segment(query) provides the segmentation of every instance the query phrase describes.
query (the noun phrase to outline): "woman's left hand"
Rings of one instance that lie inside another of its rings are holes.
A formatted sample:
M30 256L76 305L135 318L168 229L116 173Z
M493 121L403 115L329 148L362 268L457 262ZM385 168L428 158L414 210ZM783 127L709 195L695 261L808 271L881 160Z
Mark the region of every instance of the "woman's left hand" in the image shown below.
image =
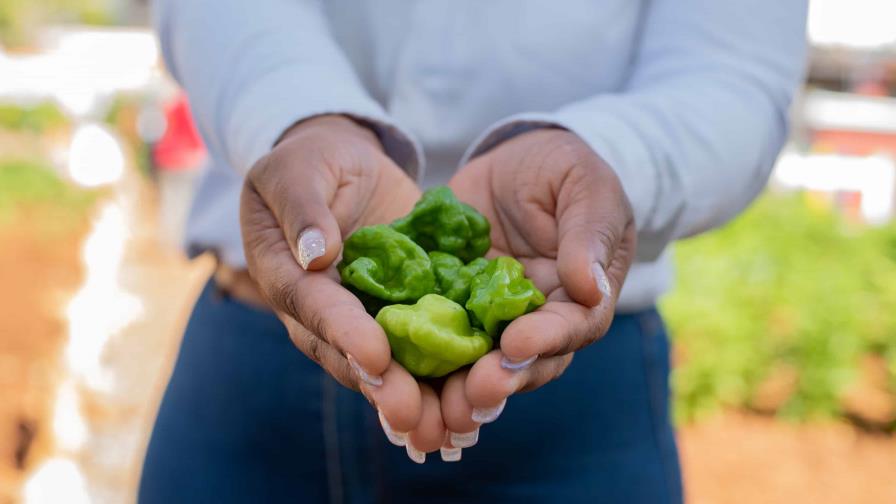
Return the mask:
M631 208L618 179L610 167L575 134L561 129L539 129L516 136L469 162L449 182L457 197L481 211L492 223L492 249L489 255L511 255L526 266L526 273L546 295L546 305L509 323L501 336L500 346L476 362L472 368L455 373L446 380L441 393L442 418L449 434L445 447L463 448L476 443L479 425L496 420L510 394L535 389L560 376L572 360L573 353L603 336L610 326L619 292L635 254L636 234Z

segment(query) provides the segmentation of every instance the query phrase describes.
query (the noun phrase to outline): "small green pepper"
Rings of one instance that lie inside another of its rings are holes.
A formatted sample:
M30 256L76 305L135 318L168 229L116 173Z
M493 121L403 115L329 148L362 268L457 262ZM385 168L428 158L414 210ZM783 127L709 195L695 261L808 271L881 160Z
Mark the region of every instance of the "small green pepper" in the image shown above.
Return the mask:
M489 261L483 258L477 258L466 265L458 258L450 254L437 251L433 251L429 253L436 279L439 293L457 303L463 305L469 297L472 278L479 273L488 265Z
M435 291L435 279L430 260L425 251L406 236L385 225L361 227L345 240L343 246L343 258L338 267L343 283L350 285L360 291L380 299L393 302L404 302L415 301L424 295Z
M470 326L468 315L462 306L438 294L428 294L419 299L415 305L392 305L384 307L375 317L386 333L395 359L412 374L419 377L440 377L477 360L491 349L493 341L486 333Z
M503 325L524 314L532 311L546 302L543 293L536 288L530 279L524 277L524 266L512 257L502 256L490 261L486 267L472 279L470 296L465 306L491 337L497 336L503 328Z
M427 251L440 251L449 253L467 262L484 255L491 246L489 235L490 225L487 219L472 207L457 200L450 188L442 185L426 191L408 215L395 221L391 224L393 228L409 237Z

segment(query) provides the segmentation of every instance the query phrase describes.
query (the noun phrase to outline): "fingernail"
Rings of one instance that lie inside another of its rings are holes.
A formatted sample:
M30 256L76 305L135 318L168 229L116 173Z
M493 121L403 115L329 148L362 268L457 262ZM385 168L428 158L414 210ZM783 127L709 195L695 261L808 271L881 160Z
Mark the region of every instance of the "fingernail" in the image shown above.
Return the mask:
M536 355L522 361L513 361L503 355L500 362L500 366L505 369L513 371L520 371L525 369L529 367L536 360L538 356Z
M603 268L599 263L595 262L592 266L592 270L598 290L602 295L602 299L607 298L608 299L612 297L611 290L611 286L607 275Z
M462 448L446 448L442 447L440 450L441 457L444 462L456 462L461 460L462 454Z
M479 428L477 427L474 431L465 433L457 433L451 432L449 435L450 441L453 446L457 448L468 448L477 444L479 435Z
M298 259L301 267L306 270L313 260L324 255L326 246L323 233L318 228L308 228L301 233L298 240Z
M383 379L379 376L370 374L359 365L352 355L348 354L346 356L352 369L357 373L359 378L366 384L377 387L383 385Z
M407 433L402 433L394 431L382 413L378 411L379 419L384 432L388 440L393 444L397 446L407 446Z
M506 397L497 406L490 408L474 408L471 418L475 422L483 424L495 421L503 411L507 401Z
M409 442L406 446L407 455L410 459L416 463L421 464L425 462L426 457L426 453L418 450Z

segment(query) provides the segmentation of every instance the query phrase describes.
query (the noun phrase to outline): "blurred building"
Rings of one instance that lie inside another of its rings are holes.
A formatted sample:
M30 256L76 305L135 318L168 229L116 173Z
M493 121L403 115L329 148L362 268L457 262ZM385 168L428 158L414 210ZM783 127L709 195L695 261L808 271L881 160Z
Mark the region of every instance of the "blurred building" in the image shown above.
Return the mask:
M896 30L891 22L896 16L896 2L883 2L876 0L812 0L807 31L812 44L808 66L808 79L805 93L795 106L793 139L776 167L773 183L778 186L808 189L827 199L851 217L874 224L891 221L896 213Z

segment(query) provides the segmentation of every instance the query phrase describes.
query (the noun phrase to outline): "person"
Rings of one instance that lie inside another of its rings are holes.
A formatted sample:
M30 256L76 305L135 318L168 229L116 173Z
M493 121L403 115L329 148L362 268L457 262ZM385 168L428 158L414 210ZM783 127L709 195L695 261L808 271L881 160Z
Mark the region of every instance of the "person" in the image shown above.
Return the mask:
M654 302L670 286L669 243L723 224L759 194L787 134L787 112L804 68L806 2L669 0L463 1L160 0L155 17L166 63L188 94L212 160L198 193L187 228L194 250L215 250L221 265L196 303L149 443L139 491L139 502L564 502L676 503L682 500L681 478L669 412L669 343ZM343 238L362 225L388 222L410 210L424 188L444 182L492 221L493 252L518 257L549 300L542 308L509 324L493 352L438 383L416 380L391 358L385 334L334 274Z

